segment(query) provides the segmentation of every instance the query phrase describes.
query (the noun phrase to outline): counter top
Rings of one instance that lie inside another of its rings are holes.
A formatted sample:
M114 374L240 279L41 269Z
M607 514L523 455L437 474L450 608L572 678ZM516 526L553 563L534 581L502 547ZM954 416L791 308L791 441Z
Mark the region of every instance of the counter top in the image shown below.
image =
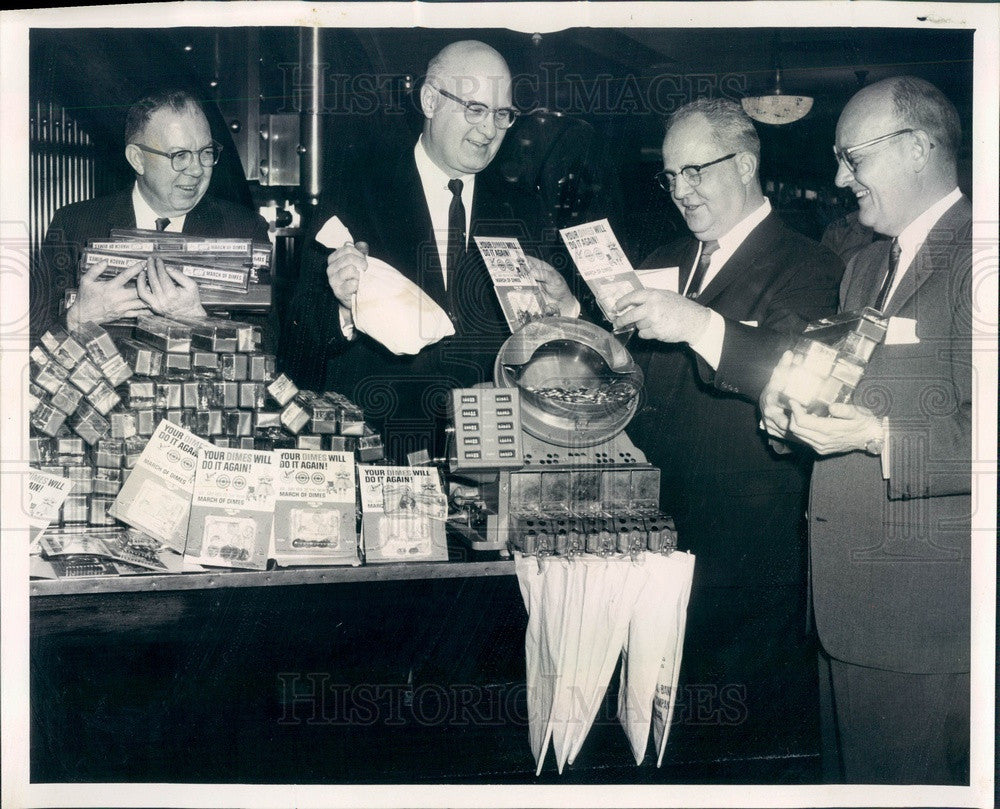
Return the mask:
M404 563L374 564L359 566L282 568L262 571L249 571L220 569L208 572L127 576L105 576L86 578L31 580L30 596L39 596L134 592L161 592L239 587L264 587L351 582L412 580L515 575L513 560L498 561Z

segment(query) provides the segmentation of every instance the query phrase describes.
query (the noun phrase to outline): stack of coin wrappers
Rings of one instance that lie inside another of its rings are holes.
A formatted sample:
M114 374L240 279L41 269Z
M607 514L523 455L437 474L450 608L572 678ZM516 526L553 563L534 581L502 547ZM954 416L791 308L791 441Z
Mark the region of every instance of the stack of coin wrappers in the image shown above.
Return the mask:
M357 460L368 463L384 458L381 437L365 423L363 411L339 393L300 391L286 375L276 373L275 357L261 352L261 332L257 326L220 318L182 320L150 315L139 317L131 337L113 338L101 327L90 323L71 333L59 327L46 332L30 353L31 375L29 390L31 467L74 482L54 525L118 526L108 510L158 424L165 419L220 447L251 450L306 449L354 453Z
M875 348L884 339L888 323L878 310L866 308L859 312L843 313L831 318L821 319L808 325L793 349L792 367L779 393L785 404L794 400L804 406L808 412L827 416L830 403L849 403L856 388L863 377L869 360Z
M166 265L198 282L202 303L210 310L215 308L243 312L268 310L271 303L270 273L272 250L270 243L257 243L249 239L229 238L200 238L178 233L133 229L113 229L108 239L90 241L81 254L79 271L81 275L103 262L105 266L101 279L111 278L152 256L160 257ZM67 309L75 299L75 290L69 290L64 302Z

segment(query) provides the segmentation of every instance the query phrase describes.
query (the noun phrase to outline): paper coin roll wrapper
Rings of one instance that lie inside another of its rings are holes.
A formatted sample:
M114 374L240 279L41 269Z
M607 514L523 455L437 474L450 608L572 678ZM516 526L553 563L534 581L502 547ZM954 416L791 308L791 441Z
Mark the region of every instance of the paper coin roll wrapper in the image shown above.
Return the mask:
M425 347L455 333L454 327L447 315L421 288L382 260L368 256L366 271L360 274L357 293L353 296L350 308L355 328L371 337L397 355L416 354ZM316 241L331 249L337 249L354 239L346 227L336 216L325 223L316 236Z

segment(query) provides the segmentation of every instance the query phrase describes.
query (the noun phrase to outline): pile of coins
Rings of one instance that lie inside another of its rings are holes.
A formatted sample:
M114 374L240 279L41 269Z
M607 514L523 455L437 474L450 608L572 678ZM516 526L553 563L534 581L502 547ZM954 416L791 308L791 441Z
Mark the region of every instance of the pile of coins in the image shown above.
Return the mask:
M634 398L638 391L637 387L629 382L615 382L610 384L597 387L581 387L565 388L556 386L546 387L527 387L526 391L540 398L569 404L608 405L616 406L626 404Z

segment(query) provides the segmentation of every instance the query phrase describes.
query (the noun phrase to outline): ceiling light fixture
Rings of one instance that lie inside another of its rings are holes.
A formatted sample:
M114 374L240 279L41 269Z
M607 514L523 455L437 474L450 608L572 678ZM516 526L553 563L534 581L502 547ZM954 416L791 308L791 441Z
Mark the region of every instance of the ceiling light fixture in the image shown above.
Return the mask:
M753 119L759 122L774 125L780 125L794 122L803 118L811 109L814 101L812 97L806 96L785 94L782 89L781 82L781 70L780 66L775 69L774 89L770 93L757 96L749 96L741 100L741 104L746 113Z

